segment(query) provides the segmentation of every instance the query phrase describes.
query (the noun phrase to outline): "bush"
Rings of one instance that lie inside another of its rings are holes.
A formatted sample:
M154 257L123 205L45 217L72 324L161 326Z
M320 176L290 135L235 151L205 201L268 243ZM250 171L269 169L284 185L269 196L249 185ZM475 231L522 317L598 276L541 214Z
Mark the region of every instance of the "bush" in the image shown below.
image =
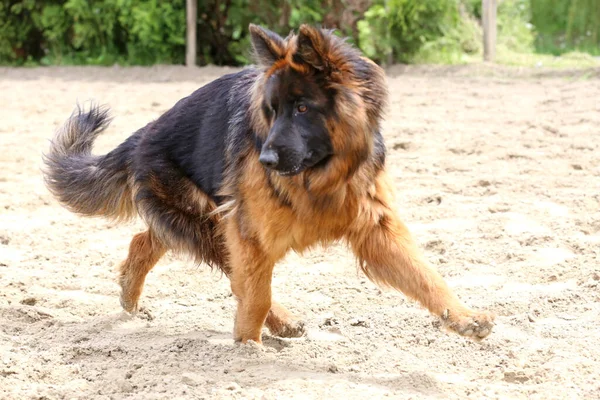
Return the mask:
M432 0L428 1L410 0L391 0L383 1L379 0L374 3L365 14L364 20L359 22L359 43L362 49L371 57L379 61L397 61L408 62L427 42L432 42L448 35L448 33L458 25L460 19L457 0Z
M164 2L157 0L79 0L45 1L24 0L0 2L0 20L4 21L0 28L0 63L11 63L22 64L35 60L44 64L102 64L109 65L116 62L128 64L178 63L184 60L185 46L185 4L181 2Z
M468 61L482 53L481 0L207 0L198 2L197 64L242 65L249 63L250 44L247 27L249 23L261 24L284 36L304 22L338 29L370 57L380 63L404 62L459 63ZM154 64L159 63L180 64L184 62L186 18L185 1L137 0L0 0L0 64L22 65L47 64ZM525 54L536 50L560 54L574 50L600 54L600 2L596 0L500 0L498 11L498 52L507 60L516 53Z
M459 64L467 62L471 60L470 56L482 54L482 45L483 35L481 27L479 23L473 16L466 12L466 7L460 5L460 19L455 27L451 28L441 37L429 42L424 43L417 53L412 57L412 62L419 63L432 63Z
M596 55L600 54L600 3L596 0L573 0L570 7L567 24L566 35L568 41L574 49L586 51Z
M119 11L118 21L121 26L114 30L113 34L120 33L124 35L123 41L126 45L126 52L130 62L138 64L173 63L184 63L186 22L185 11L185 2L169 2L158 0L116 0Z
M512 51L522 53L530 53L534 51L534 45L535 37L534 26L530 23L531 19L531 15L530 0L503 0L498 7L497 14L498 32L497 43L499 48L503 48Z
M25 0L23 1L4 1L0 2L0 61L4 62L13 63L22 60L22 62L39 58L43 54L38 44L41 39L41 34L39 30L39 18L41 6L33 0Z
M600 3L596 0L531 0L532 17L531 21L538 33L535 43L536 51L558 55L574 50L584 51L596 55L600 55Z

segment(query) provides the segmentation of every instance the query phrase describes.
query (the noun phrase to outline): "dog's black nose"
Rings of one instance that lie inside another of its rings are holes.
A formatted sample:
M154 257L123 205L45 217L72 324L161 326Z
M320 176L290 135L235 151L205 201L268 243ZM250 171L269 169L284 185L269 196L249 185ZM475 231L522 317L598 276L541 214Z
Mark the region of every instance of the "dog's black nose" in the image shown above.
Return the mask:
M278 155L274 150L270 149L266 149L262 151L260 155L259 160L265 167L272 168L276 167L279 161Z

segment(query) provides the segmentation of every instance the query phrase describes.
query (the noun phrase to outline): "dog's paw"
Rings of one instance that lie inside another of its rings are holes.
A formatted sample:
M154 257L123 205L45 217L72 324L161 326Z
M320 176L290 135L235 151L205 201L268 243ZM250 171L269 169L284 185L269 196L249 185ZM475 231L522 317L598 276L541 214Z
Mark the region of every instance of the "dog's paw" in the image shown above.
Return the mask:
M297 338L303 336L306 332L305 323L295 316L280 304L273 302L266 319L265 324L271 334L271 335L283 338Z
M121 306L125 311L131 314L135 314L137 313L139 308L137 300L134 300L125 296L123 292L122 291L119 298Z
M468 338L478 341L482 340L490 334L495 324L494 324L495 316L489 312L479 312L468 310L458 312L450 310L445 310L441 317L443 325L448 330Z
M277 325L276 327L269 327L269 330L272 335L277 336L283 338L298 338L302 336L306 333L306 328L304 322L300 320L290 320L285 323Z
M243 339L235 342L243 348L250 351L264 351L265 347L261 340L247 339Z
M145 307L139 307L135 313L136 317L145 320L150 321L154 320L154 316L152 314L150 310Z

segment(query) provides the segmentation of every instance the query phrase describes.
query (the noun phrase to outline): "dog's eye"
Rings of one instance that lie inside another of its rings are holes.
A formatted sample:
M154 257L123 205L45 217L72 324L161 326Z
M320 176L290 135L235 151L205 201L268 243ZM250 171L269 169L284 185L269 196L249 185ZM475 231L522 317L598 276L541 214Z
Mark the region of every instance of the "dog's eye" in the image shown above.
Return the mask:
M297 111L300 113L305 113L308 109L307 105L301 104L297 106Z

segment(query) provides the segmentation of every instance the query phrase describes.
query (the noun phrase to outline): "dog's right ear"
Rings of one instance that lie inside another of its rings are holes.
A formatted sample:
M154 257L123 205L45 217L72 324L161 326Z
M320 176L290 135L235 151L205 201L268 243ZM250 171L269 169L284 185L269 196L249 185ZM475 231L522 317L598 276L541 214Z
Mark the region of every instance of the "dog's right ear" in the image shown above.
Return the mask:
M252 44L257 62L264 66L270 66L277 61L281 59L285 56L285 47L284 40L280 36L273 32L253 24L249 24L249 28Z

